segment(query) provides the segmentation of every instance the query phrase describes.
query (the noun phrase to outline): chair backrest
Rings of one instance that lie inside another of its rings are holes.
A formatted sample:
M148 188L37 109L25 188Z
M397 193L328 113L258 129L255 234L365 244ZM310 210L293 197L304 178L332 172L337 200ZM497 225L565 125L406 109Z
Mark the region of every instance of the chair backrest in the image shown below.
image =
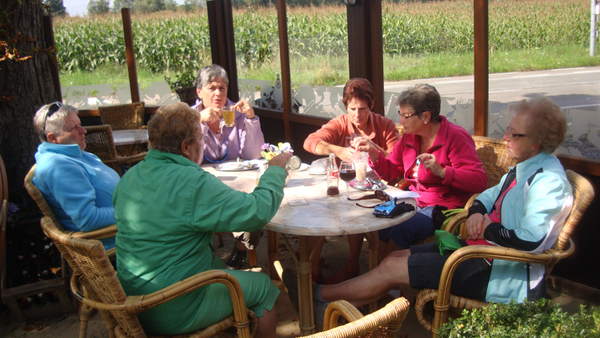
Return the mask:
M594 198L595 194L593 187L589 181L579 174L571 170L566 170L566 172L568 179L571 184L573 192L573 204L571 211L555 244L554 243L554 248L560 251L566 250L570 244L570 238L575 228L578 224L583 214L591 203Z
M118 279L115 271L106 254L103 244L97 240L76 238L60 230L49 217L43 217L41 223L43 231L55 244L78 278L80 283L84 286L91 299L107 304L127 301L127 297ZM142 327L136 316L131 315L124 311L100 310L101 315L110 331L118 326L119 337L146 337Z
M114 169L121 176L120 166L118 164L118 157L113 137L111 125L105 124L104 125L94 126L85 126L84 128L87 132L85 135L86 147L86 151L94 154L100 158L104 163Z
M107 106L102 106L98 107L99 112L103 124L109 124L113 130L136 129L140 129L144 121L145 102L138 102L130 104Z
M506 146L506 141L494 138L481 136L472 136L475 143L476 151L479 158L488 177L488 188L492 187L498 184L503 176L508 172L509 168L516 164L515 160L509 157Z
M32 198L36 203L42 212L44 216L51 218L54 223L64 232L64 229L42 194L41 192L33 182L33 178L35 177L35 170L36 166L35 163L27 174L25 178L24 183L26 189Z

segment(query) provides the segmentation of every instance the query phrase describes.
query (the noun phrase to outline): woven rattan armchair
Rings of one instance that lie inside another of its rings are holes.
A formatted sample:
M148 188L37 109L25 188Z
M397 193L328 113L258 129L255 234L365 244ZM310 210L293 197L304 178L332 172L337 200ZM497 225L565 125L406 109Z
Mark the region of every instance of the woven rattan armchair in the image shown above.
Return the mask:
M400 297L387 304L386 306L373 313L364 316L352 305L345 300L332 302L326 309L324 319L323 332L318 333L307 336L303 336L303 338L334 338L357 337L395 337L400 329L404 321L409 310L410 304L404 297ZM340 316L345 318L349 323L336 327Z
M88 133L85 134L86 146L86 151L94 154L100 158L105 164L111 167L122 177L121 166L130 166L139 162L145 158L147 151L129 156L118 156L114 142L111 125L104 124L106 125L92 126L88 126L84 127Z
M97 230L86 232L78 232L66 231L60 223L39 189L33 183L33 179L35 175L35 171L36 165L33 165L25 178L24 183L26 189L39 208L45 216L52 220L54 225L61 231L69 236L87 239L99 239L113 237L116 235L117 230L115 225L111 225ZM85 338L87 333L87 322L93 313L92 309L86 306L82 306L80 313L80 338ZM109 250L108 255L114 258L115 254L115 248Z
M472 136L475 143L477 155L483 165L484 170L488 177L488 189L498 184L503 176L508 172L510 168L516 165L515 160L510 157L507 151L506 145L506 141L494 138L481 136ZM463 211L452 218L447 226L446 230L453 232L459 231L462 238L466 238L467 231L464 225L468 214L468 210L476 198L480 194L474 194L467 202Z
M111 337L211 337L226 331L233 327L237 328L237 336L241 338L250 338L256 333L257 325L257 319L253 312L246 308L241 288L237 280L224 270L211 270L200 273L156 292L145 295L127 296L123 289L100 241L76 238L59 230L55 225L51 218L45 216L42 220L42 228L44 232L55 244L75 273L71 281L71 287L74 294L83 304L98 309L102 316ZM223 283L229 289L233 305L234 314L206 328L200 332L167 336L154 336L145 332L137 318L137 314L150 309L156 307L199 288L213 283ZM78 280L85 288L90 297L85 296L78 288Z
M113 130L138 129L142 128L144 122L145 104L144 102L138 102L129 104L108 106L102 106L98 107L99 113L103 124L109 124Z
M438 328L447 321L447 312L450 307L458 309L467 309L480 308L487 303L475 300L457 296L450 294L450 288L453 275L457 266L465 260L473 258L488 258L541 264L545 264L545 277L549 275L555 265L561 260L571 255L574 251L575 245L570 237L582 216L594 197L594 190L589 181L582 176L570 170L565 171L572 186L574 201L571 211L559 236L552 249L539 254L530 254L516 249L494 246L469 246L458 249L447 259L441 274L438 290L428 289L421 290L418 294L415 307L417 318L422 325L433 333L433 338L437 337ZM423 315L425 304L435 299L434 306L435 313L433 321Z

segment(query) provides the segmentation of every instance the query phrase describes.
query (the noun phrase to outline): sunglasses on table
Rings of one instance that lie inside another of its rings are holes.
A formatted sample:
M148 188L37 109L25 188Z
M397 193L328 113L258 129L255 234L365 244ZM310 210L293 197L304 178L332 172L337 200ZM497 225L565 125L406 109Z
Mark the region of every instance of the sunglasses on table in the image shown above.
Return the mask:
M358 198L352 198L348 197L348 200L355 201L370 199L377 199L383 201L389 201L393 198L382 190L375 190L373 194L370 194L362 196ZM361 204L357 202L356 205L365 208L374 208L378 204L371 206L366 206Z

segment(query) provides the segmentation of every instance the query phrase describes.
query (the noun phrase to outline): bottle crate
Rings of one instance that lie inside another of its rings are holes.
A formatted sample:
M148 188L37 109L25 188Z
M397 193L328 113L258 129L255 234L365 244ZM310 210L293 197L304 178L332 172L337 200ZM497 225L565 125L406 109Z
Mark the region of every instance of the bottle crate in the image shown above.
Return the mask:
M51 244L41 241L45 237L40 227L39 218L19 222L15 228L7 227L6 231L1 280L1 299L8 307L14 321L23 322L34 319L59 315L77 310L76 301L72 300L69 282L68 266L60 256L58 250ZM28 242L33 244L24 250L23 243ZM43 268L47 264L52 272L47 271ZM42 260L48 260L49 263L40 263ZM53 259L48 256L59 255Z

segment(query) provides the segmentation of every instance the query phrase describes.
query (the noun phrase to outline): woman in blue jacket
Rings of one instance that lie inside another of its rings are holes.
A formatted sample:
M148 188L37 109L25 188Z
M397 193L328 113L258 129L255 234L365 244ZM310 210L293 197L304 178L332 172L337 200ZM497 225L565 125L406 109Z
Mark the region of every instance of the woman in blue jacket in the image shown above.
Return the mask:
M106 165L94 154L84 151L86 146L85 139L86 130L82 127L75 107L55 102L43 106L36 113L34 117L34 128L42 142L39 146L35 156L37 165L33 182L39 189L64 228L71 231L91 231L115 224L114 209L112 202L113 193L120 178L116 171ZM114 248L115 238L101 239L106 249Z

